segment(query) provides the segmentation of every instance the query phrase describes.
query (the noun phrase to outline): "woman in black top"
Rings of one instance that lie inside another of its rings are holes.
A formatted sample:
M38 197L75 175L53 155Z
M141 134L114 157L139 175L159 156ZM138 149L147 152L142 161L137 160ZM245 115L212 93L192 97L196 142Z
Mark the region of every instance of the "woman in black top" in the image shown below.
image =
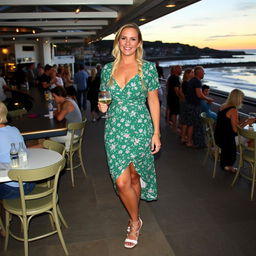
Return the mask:
M215 139L216 143L221 149L220 162L220 166L226 171L232 172L236 172L236 168L232 168L236 160L236 146L235 137L237 134L237 125L244 126L250 122L249 119L245 120L243 123L239 124L238 117L238 109L241 107L244 95L242 91L238 89L234 89L230 93L226 102L221 106L217 116L215 131Z

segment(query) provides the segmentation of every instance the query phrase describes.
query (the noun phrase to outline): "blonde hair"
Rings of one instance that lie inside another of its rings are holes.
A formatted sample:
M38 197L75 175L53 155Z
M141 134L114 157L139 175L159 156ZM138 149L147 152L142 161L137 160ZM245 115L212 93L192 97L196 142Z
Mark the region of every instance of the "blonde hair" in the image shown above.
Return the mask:
M90 72L91 76L91 80L94 81L96 77L97 73L97 69L96 68L92 68Z
M7 115L8 111L6 105L2 102L0 102L0 124L4 124L7 123Z
M190 79L189 78L189 74L194 70L191 68L187 68L184 72L183 77L183 81L189 81Z
M112 85L113 80L113 76L121 60L121 52L119 48L119 41L122 31L127 28L132 28L136 30L138 35L139 46L138 47L136 51L136 61L138 65L138 72L142 82L143 80L143 74L142 70L143 60L143 46L142 35L140 30L138 26L134 23L130 23L121 27L116 33L115 40L114 39L112 54L115 59L113 65L111 74L110 79L108 83L110 85Z
M235 106L237 108L241 108L242 106L242 102L244 97L244 93L240 90L239 89L235 89L231 91L225 103L225 104Z

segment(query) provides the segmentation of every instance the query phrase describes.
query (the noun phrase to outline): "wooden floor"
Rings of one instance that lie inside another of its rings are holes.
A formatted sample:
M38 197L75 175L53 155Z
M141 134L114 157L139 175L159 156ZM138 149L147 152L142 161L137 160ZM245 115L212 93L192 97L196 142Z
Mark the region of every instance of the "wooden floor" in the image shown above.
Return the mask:
M256 248L256 202L249 200L250 184L241 179L235 188L231 189L230 184L233 176L218 169L215 180L211 178L213 164L211 159L203 166L204 150L187 148L180 143L178 135L170 130L169 126L162 121L162 150L156 157L156 168L158 179L159 197L157 201L148 203L141 201L141 217L144 223L138 246L131 250L123 248L123 244L128 217L113 188L107 168L103 142L104 119L94 123L88 121L86 131L83 148L83 153L88 174L86 179L79 168L75 173L75 188L71 187L70 172L64 172L60 180L59 196L62 212L69 225L68 229L63 228L63 233L70 255L79 256L124 256L128 255L139 256L255 256ZM31 243L29 247L30 255L40 256L65 255L56 235ZM7 253L2 252L4 239L0 238L0 255L18 256L23 255L23 243L10 239ZM37 233L50 227L49 220L45 215L32 221L31 233ZM18 231L21 227L14 218L14 225Z

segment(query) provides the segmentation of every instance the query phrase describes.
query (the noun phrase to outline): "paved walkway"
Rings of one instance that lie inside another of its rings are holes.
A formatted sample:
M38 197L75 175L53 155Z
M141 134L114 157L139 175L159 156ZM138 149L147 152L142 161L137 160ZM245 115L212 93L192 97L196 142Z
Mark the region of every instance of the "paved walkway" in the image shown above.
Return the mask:
M72 188L69 172L64 172L61 178L59 191L60 199L60 204L63 214L69 225L69 229L63 228L63 233L70 255L107 256L196 256L255 256L256 248L255 238L256 234L256 203L249 200L250 183L242 182L232 190L229 186L233 176L218 170L215 180L211 178L212 164L210 160L204 166L202 163L205 151L187 148L180 144L177 134L173 133L168 126L162 123L162 151L156 157L156 167L158 178L159 200L151 203L141 202L141 214L144 224L138 246L131 250L123 248L122 244L125 237L125 233L128 217L124 209L114 191L111 180L108 174L103 143L103 134L104 120L94 123L88 122L84 142L84 157L88 175L86 179L80 169L75 172L75 188ZM30 243L30 255L42 256L40 255L65 255L56 236ZM23 255L23 244L10 238L8 253L3 253L3 239L0 237L0 255ZM35 220L31 226L32 234L51 227L48 223L48 217L44 216ZM14 224L19 231L19 224L14 218Z

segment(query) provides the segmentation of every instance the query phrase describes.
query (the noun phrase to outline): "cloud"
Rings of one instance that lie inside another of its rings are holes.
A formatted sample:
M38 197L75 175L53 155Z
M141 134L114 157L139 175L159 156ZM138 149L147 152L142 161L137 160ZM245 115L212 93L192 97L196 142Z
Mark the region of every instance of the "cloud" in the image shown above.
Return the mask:
M256 36L256 33L252 34L234 34L218 35L214 35L207 38L206 40L215 40L219 38L225 38L240 37L252 37Z
M256 9L255 1L248 1L246 2L237 4L237 8L239 11L243 11L248 10Z
M183 25L178 25L172 26L169 28L176 29L187 27L197 27L206 26L203 24L181 24Z

